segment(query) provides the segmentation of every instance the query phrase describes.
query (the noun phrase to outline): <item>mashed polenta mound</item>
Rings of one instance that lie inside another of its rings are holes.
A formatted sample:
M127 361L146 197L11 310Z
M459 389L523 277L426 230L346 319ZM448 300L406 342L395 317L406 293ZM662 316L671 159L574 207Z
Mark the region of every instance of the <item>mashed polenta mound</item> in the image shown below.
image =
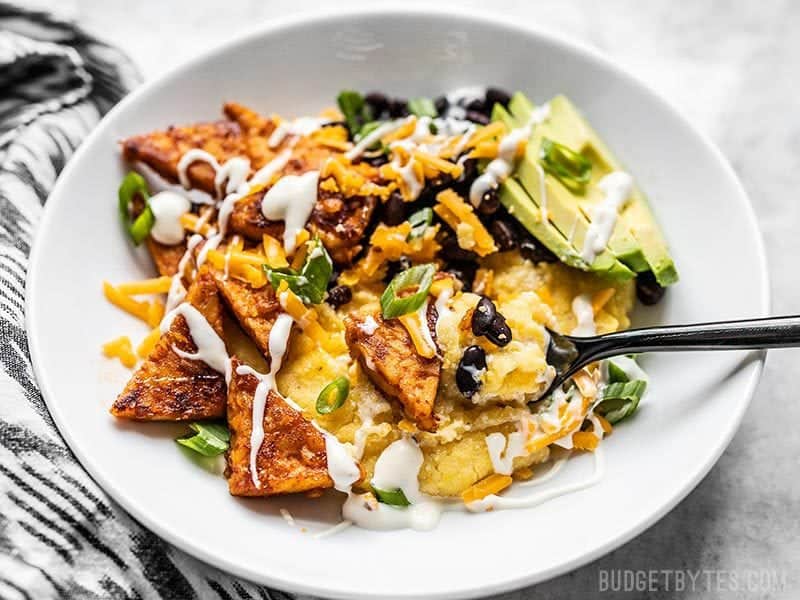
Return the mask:
M627 328L636 297L654 304L678 276L642 191L563 95L537 108L523 95L490 88L476 97L474 88L432 99L399 100L345 89L337 98L338 107L312 117L266 116L232 101L224 106L223 120L170 128L122 140L122 157L132 168L117 190L120 213L133 244L145 244L160 277L102 287L110 302L148 325L134 355L129 337L122 363L131 368L144 359L110 410L118 419L188 421L192 432L176 441L203 456L225 455L229 493L251 497L303 492L313 498L328 490L346 494L343 519L367 528L432 528L449 499L460 499L470 512L508 507L502 495L514 480L534 478L559 449L593 452L615 424L636 412L648 378L631 357L604 360L583 368L565 384L554 386L556 371L547 361L552 332L587 337Z

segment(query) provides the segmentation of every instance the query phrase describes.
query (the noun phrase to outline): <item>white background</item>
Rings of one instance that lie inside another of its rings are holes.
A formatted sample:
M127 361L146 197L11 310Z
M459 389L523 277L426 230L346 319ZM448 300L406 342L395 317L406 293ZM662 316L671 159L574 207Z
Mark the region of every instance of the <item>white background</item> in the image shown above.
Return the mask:
M800 313L798 276L800 205L800 85L800 3L774 0L728 2L660 0L646 3L640 0L461 1L457 5L484 8L574 36L601 49L677 106L695 125L709 133L733 165L752 198L766 242L773 289L774 314ZM800 352L787 350L772 353L755 399L733 443L705 481L666 518L626 546L591 565L530 590L504 595L503 600L554 597L565 600L597 596L601 569L673 569L737 571L766 569L785 574L787 586L762 597L796 598L800 587L797 565L800 554L800 479L797 467L800 450L800 399L796 381L800 376ZM70 15L93 33L127 50L147 79L268 18L314 9L324 3L304 0L230 0L206 2L199 0L55 0L37 3ZM679 595L665 590L647 597L729 598L752 597L747 592L711 591L699 584L697 590ZM260 75L269 86L268 65ZM695 202L704 202L700 190Z

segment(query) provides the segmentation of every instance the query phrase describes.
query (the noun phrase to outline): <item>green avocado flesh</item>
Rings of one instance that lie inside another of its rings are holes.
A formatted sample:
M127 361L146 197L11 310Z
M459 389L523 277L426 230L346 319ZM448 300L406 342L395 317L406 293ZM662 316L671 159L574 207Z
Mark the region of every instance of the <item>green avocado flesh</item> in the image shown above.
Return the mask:
M549 102L549 117L534 127L524 156L513 173L500 187L500 199L504 206L538 239L568 265L619 280L631 279L637 272L651 271L660 285L667 287L679 279L662 234L641 191L636 187L621 209L605 250L597 255L591 265L581 258L581 250L591 223L593 207L603 200L604 194L597 186L597 182L612 171L623 170L619 162L567 98L559 95ZM592 164L591 177L582 195L571 191L556 177L544 172L539 161L542 141L545 137L585 156ZM497 104L492 111L492 120L500 120L510 129L521 127L530 119L534 106L521 92L512 97L508 110ZM541 201L544 196L546 212L542 210Z

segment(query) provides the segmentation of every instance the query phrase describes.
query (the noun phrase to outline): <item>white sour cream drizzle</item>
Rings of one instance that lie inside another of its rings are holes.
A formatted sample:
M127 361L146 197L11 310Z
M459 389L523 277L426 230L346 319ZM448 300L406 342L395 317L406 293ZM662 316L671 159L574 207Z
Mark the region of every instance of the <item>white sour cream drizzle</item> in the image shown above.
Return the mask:
M587 337L596 335L596 327L594 319L594 312L592 306L591 299L588 294L582 294L573 298L572 307L572 311L577 321L576 327L571 331L571 335Z
M399 129L417 117L410 116L403 119L399 119L388 122L378 127L363 138L352 148L345 153L346 158L351 161L357 158L367 149L377 142L383 137Z
M270 371L266 374L261 374L245 364L238 366L236 372L240 375L254 375L259 381L253 398L250 443L250 469L252 481L256 488L261 488L257 467L257 456L264 439L263 421L267 398L270 391L278 392L275 377L280 368L287 347L293 321L292 316L282 312L277 318L270 331L268 342L270 361Z
M437 313L436 327L437 337L439 336L438 327L441 320L450 313L449 302L454 293L452 288L444 288L440 294L436 299L435 306Z
M242 189L246 184L250 169L250 160L242 157L233 157L221 165L213 155L201 149L191 149L182 155L177 166L179 181L184 188L188 189L192 186L188 176L188 168L195 162L206 162L215 170L215 188L219 197Z
M184 229L180 221L180 217L191 210L191 201L184 195L173 191L165 190L150 197L148 204L155 219L150 235L159 243L171 246L181 243L184 239Z
M293 319L289 314L282 313L277 319L270 332L268 343L270 358L270 372L263 374L245 365L237 366L237 374L254 376L259 380L253 400L250 446L250 466L251 478L255 487L261 488L257 467L257 456L264 439L263 421L268 395L270 391L280 395L277 389L276 376L281 366L287 347ZM336 489L348 493L353 485L360 477L360 469L342 443L334 436L321 428L312 420L312 424L324 435L326 445L327 469ZM294 410L302 413L302 409L289 398L281 396Z
M550 112L549 104L545 104L533 111L527 123L521 127L512 130L500 140L497 157L488 164L483 174L475 179L470 188L470 202L475 207L479 206L485 193L495 188L509 176L513 169L514 159L519 145L530 138L534 127L549 118Z
M435 352L439 352L437 346L433 339L430 329L427 315L428 315L429 300L427 298L417 311L417 318L420 324L420 329L424 343Z
M482 499L470 503L465 506L469 512L484 512L490 510L500 510L526 508L537 506L554 498L586 489L596 484L601 480L604 473L604 458L602 450L599 446L594 452L595 467L592 475L586 480L550 489L523 498L503 497L492 494Z
M495 474L511 475L513 471L513 460L518 457L524 456L528 453L525 448L525 437L522 432L518 431L509 434L507 439L505 435L499 432L492 433L486 436L485 440Z
M173 275L167 296L165 308L166 312L170 312L172 310L185 300L187 289L183 286L182 279L188 262L192 257L193 252L197 245L202 242L204 238L198 234L193 234L189 239L187 243L187 248L179 263L177 273Z
M372 315L368 315L358 326L361 331L367 335L373 335L378 328L378 324Z
M173 345L173 350L178 356L192 360L200 360L216 371L225 375L226 382L230 383L230 362L224 342L200 312L192 305L184 302L166 314L160 325L162 335L168 331L174 319L179 315L183 316L189 329L189 334L197 349L196 353L189 353L182 350Z
M273 176L282 170L286 165L291 157L292 150L288 148L279 153L274 158L255 173L249 181L251 186L269 182Z
M271 220L283 220L285 225L283 238L284 250L290 255L295 249L297 235L307 221L317 200L317 189L319 177L319 171L310 171L299 176L291 175L284 176L273 185L264 196L261 208L263 216Z
M173 184L160 175L160 174L145 163L138 161L133 164L133 169L137 172L144 178L150 192L154 194L164 191L170 191L182 194L189 198L192 203L197 204L212 205L216 203L212 196L201 190L197 189L186 189L179 185Z
M372 483L379 488L389 490L400 489L412 504L407 507L400 508L377 502L372 494L350 494L343 507L343 518L362 528L377 530L387 530L409 528L417 530L431 530L438 524L444 505L434 500L428 499L419 491L418 474L423 461L423 454L416 442L407 436L394 442L385 449L376 462Z
M268 140L268 144L270 148L274 148L280 145L287 136L307 136L321 128L324 125L331 122L327 119L308 117L302 117L289 121L284 121L273 131Z
M589 264L595 261L596 256L605 249L614 230L619 211L631 193L633 185L633 178L628 174L621 171L615 171L605 176L598 182L597 187L603 191L605 195L603 200L593 209L591 223L585 238L580 257Z

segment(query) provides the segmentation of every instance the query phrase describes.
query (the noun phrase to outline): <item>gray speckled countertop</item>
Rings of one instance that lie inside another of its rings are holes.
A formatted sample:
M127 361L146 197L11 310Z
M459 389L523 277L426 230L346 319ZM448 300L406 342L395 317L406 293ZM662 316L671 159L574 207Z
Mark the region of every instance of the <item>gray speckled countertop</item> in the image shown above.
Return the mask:
M767 246L775 314L800 312L800 278L796 261L800 256L800 198L800 35L800 3L789 0L692 1L582 0L493 0L492 7L501 14L536 23L581 39L601 49L672 102L717 143L733 165L753 201ZM501 599L617 597L634 598L800 598L800 474L797 469L800 446L800 404L793 378L800 376L800 351L786 350L771 353L755 398L734 441L704 481L668 516L627 545L586 567L536 587L503 595ZM52 0L45 4L56 5L89 28L127 50L148 78L262 19L315 8L320 3L308 0L228 0L203 3L199 0ZM603 577L615 569L633 569L639 580L663 569L679 571L656 574L655 591L603 592ZM460 5L484 6L480 0L461 0ZM675 591L682 573L683 591Z

